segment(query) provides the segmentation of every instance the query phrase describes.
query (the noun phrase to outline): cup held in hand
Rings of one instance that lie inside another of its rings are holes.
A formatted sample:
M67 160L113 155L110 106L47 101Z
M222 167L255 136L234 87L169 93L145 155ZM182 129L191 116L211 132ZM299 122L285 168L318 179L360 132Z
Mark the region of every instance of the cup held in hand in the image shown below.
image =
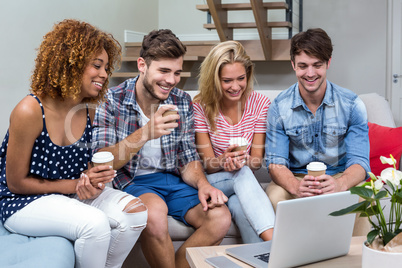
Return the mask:
M102 151L104 152L98 152L93 155L92 159L92 163L94 167L98 166L103 165L113 166L113 162L114 158L113 154L110 152ZM113 187L112 182L108 182L110 183L107 183L104 185L112 188Z
M92 158L92 162L94 166L105 165L113 166L113 162L114 158L113 154L110 152L102 151L104 152L98 152L94 154Z
M325 164L321 162L310 162L307 166L308 175L310 175L315 177L326 174L325 173L327 168Z
M247 140L243 137L234 137L236 138L231 138L229 142L229 145L237 144L239 146L232 150L232 152L241 151L246 151L247 149L248 144Z
M177 115L178 113L178 108L176 107L175 109L171 109L164 112L162 116L164 117L170 115ZM167 121L166 124L169 123L173 123L177 122L177 120L173 120L171 121ZM166 105L167 104L161 104L159 108ZM168 129L166 130L172 131L175 129Z

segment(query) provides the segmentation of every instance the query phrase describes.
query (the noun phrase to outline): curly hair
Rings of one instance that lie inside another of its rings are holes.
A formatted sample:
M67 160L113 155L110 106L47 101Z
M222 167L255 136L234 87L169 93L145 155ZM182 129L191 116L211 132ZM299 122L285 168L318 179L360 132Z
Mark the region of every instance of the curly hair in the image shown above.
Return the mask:
M103 101L108 87L109 78L116 66L120 64L121 60L121 46L117 40L110 34L106 33L87 23L71 19L67 19L56 24L50 32L45 35L39 48L33 73L31 77L31 92L39 96L46 95L63 100L67 98L77 98L81 92L82 77L85 69L91 60L99 54L104 48L108 55L109 61L109 66L107 70L108 77L97 97L84 99L84 102L97 103Z
M246 71L247 85L242 98L247 99L252 90L254 83L254 65L250 59L241 43L234 41L225 41L214 46L201 64L200 68L198 84L199 86L199 93L194 98L194 102L199 102L205 111L207 119L212 131L216 131L215 119L218 115L221 101L223 97L220 76L222 68L227 64L232 64L237 62L243 64Z

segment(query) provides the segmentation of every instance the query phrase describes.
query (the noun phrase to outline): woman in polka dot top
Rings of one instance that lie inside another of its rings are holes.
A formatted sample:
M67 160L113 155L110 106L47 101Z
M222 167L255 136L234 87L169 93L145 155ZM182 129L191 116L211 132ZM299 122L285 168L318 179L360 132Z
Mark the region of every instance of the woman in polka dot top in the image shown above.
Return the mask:
M104 185L113 180L115 173L112 167L105 165L94 167L90 166L92 123L96 105L102 101L107 90L108 78L121 55L121 47L113 37L87 23L74 20L64 20L54 26L51 32L47 33L39 49L31 82L31 94L20 101L11 113L9 129L3 142L0 154L0 220L9 231L29 236L61 236L75 242L76 267L120 267L138 238L146 224L147 210L139 199Z

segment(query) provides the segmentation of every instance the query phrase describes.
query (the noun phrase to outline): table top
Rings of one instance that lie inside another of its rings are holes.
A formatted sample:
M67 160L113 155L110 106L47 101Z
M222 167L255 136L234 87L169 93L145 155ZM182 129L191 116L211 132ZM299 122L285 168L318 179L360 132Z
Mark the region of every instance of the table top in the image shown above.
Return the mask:
M331 268L335 267L344 268L344 267L353 268L353 267L360 268L362 260L362 247L363 243L367 238L364 236L360 236L356 237L352 237L350 249L347 255L311 264L305 265L299 267L310 268L315 268L320 267ZM240 246L238 245L223 245L221 246L197 247L187 248L186 252L186 256L187 260L192 268L211 268L211 266L205 262L205 258L217 256L225 256L242 267L250 268L251 266L236 259L230 256L225 254L225 249L231 247Z

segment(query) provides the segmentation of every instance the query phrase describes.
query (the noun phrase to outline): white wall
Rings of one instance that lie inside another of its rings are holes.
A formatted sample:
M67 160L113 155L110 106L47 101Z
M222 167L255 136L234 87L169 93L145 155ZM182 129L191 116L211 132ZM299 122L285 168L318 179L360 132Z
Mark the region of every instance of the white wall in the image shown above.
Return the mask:
M86 21L112 34L124 45L124 29L131 29L146 32L158 27L158 0L115 0L111 1L103 0L0 0L0 59L1 63L0 80L0 137L4 136L8 127L9 115L13 108L25 95L29 93L30 77L34 64L37 49L42 41L42 37L52 28L53 24L67 18L72 18Z
M327 31L332 40L334 47L333 58L328 74L328 79L335 83L352 90L358 94L370 92L376 92L385 97L386 87L387 16L387 0L304 0L303 15L303 29L320 27ZM172 4L173 0L160 0L161 11L159 21L161 27L169 27L178 35L188 40L188 35L213 36L217 32L203 29L201 25L207 22L205 13L195 9L195 4L205 4L205 0L190 1L186 0L177 0L177 5ZM278 90L287 88L296 81L290 62L256 62L256 74L257 82L256 89ZM197 89L196 79L190 79L186 82L185 89ZM173 20L171 15L176 9L180 15ZM231 0L222 0L224 4Z
M376 92L385 97L386 85L386 73L387 31L387 0L335 0L304 0L305 17L304 18L305 28L312 27L321 27L326 30L332 39L334 46L333 58L329 73L329 79L358 93Z
M74 18L87 21L106 31L111 32L124 45L124 30L129 30L146 33L156 28L169 28L179 36L187 39L217 36L215 31L208 31L201 26L206 22L206 14L196 9L196 4L205 4L205 0L99 0L0 0L0 57L2 65L0 76L0 137L4 136L8 126L8 119L12 108L29 92L29 80L36 54L35 49L39 46L42 36L50 30L53 24L66 18ZM332 81L357 93L376 92L385 97L386 76L387 20L387 0L304 0L304 29L311 27L320 27L326 30L332 39L334 46L333 58L328 77ZM290 62L256 62L257 89L282 90L287 88L296 81ZM186 89L197 89L196 79L189 79L185 86Z

